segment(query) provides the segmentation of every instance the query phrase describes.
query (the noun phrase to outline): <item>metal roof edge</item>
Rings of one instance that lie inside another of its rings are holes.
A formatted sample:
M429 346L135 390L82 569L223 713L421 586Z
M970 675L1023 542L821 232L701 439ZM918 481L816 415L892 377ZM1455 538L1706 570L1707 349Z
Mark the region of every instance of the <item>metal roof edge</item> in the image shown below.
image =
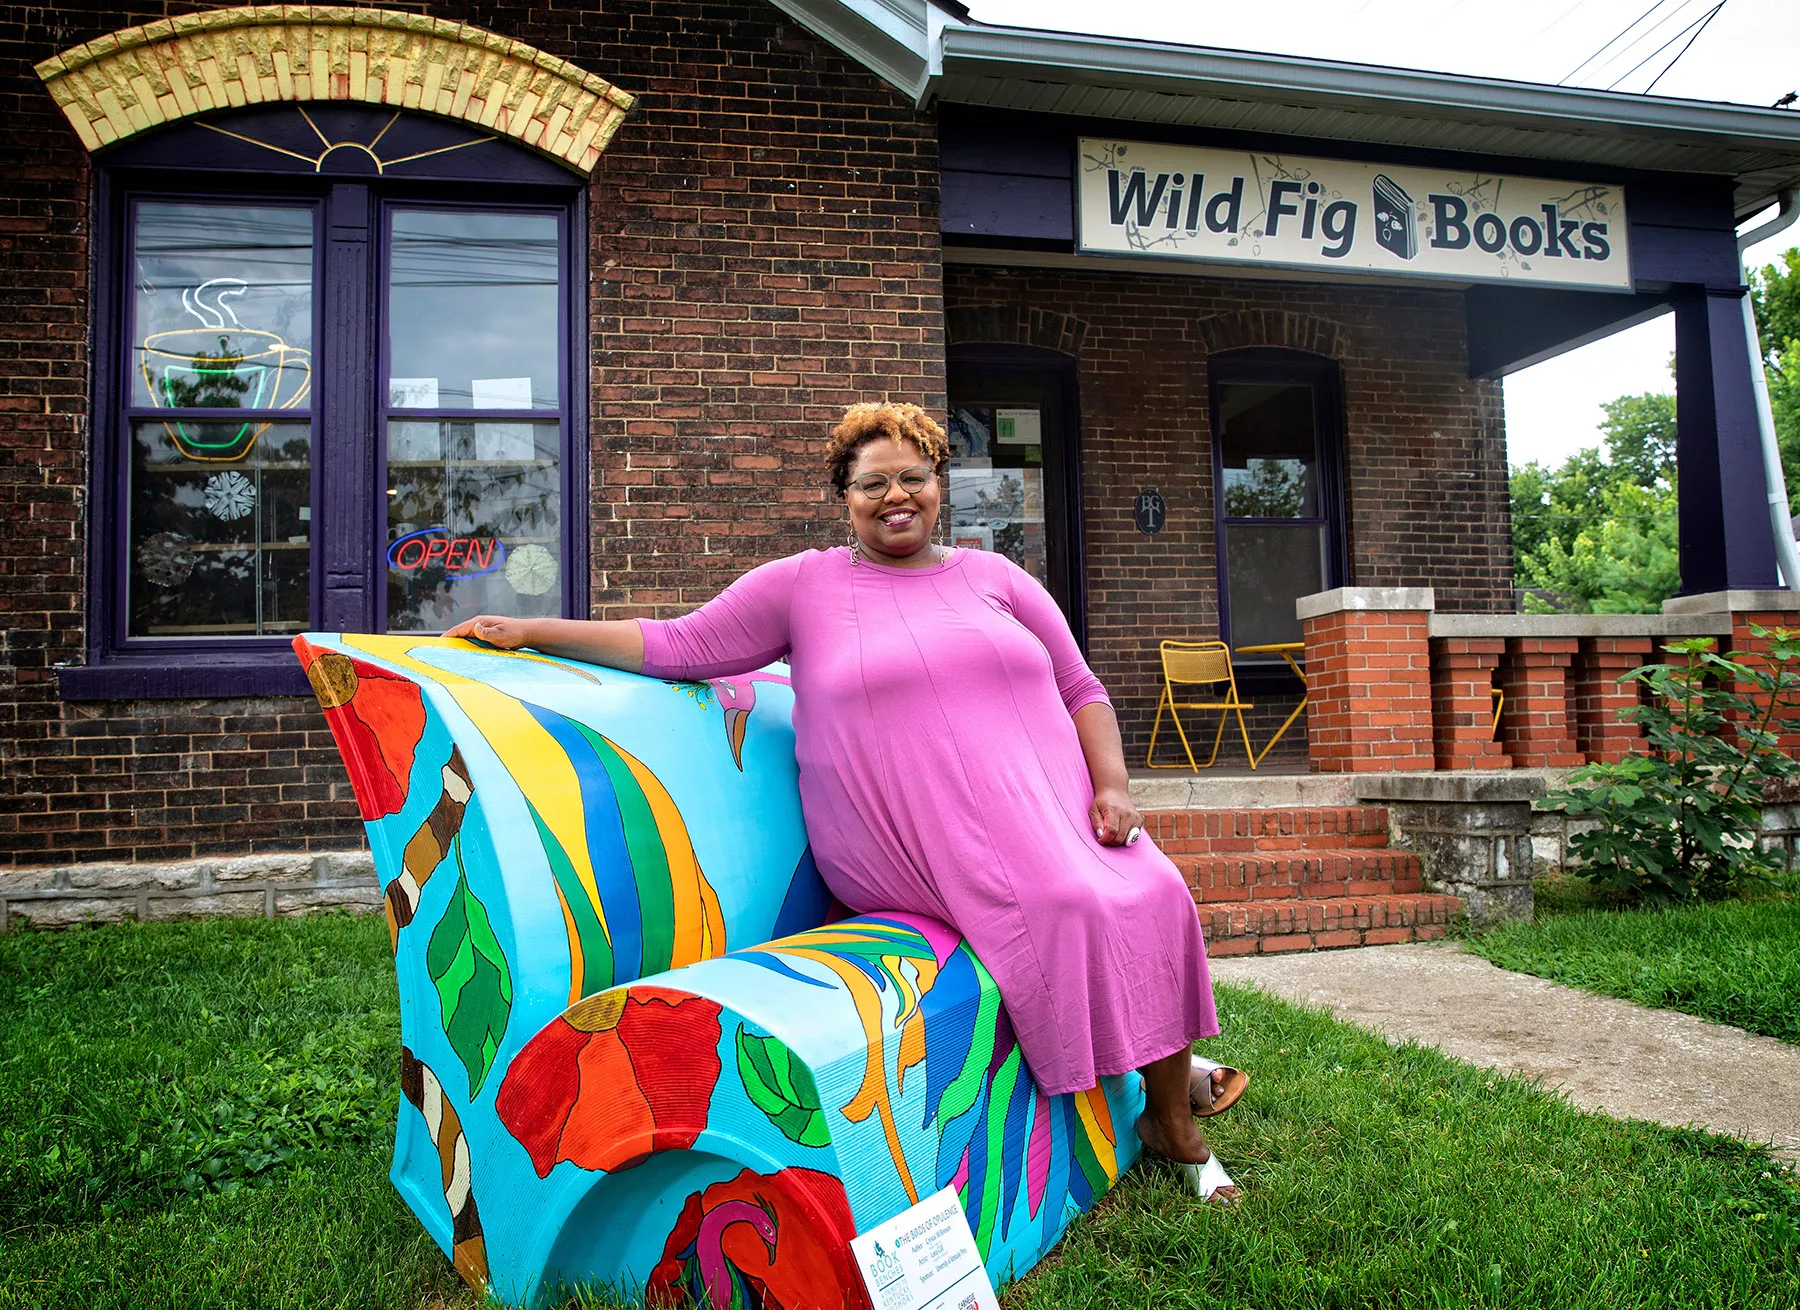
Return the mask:
M920 104L926 101L939 66L940 33L947 28L962 26L967 11L953 0L941 5L930 0L769 0L775 7Z
M960 25L947 26L941 38L944 71L1028 78L1032 81L1131 86L1239 100L1288 100L1300 95L1321 106L1404 108L1411 116L1498 121L1519 125L1637 134L1703 136L1712 144L1800 150L1800 112L1703 102L1284 56L1026 29Z

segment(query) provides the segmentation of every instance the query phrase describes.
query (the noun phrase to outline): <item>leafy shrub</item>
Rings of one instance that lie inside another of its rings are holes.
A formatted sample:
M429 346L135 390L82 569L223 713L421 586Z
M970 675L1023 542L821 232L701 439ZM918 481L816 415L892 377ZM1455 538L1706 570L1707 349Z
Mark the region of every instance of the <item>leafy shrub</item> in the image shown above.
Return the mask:
M1620 762L1591 764L1569 775L1570 787L1547 795L1540 805L1594 820L1594 826L1569 840L1584 878L1626 899L1659 902L1733 895L1750 882L1771 882L1780 865L1757 846L1764 789L1769 779L1800 773L1800 764L1778 750L1776 727L1782 710L1800 702L1800 633L1752 626L1752 636L1769 641L1767 656L1719 655L1709 637L1677 641L1664 648L1677 661L1643 666L1620 680L1639 683L1648 691L1642 703L1625 715L1646 729L1645 750Z

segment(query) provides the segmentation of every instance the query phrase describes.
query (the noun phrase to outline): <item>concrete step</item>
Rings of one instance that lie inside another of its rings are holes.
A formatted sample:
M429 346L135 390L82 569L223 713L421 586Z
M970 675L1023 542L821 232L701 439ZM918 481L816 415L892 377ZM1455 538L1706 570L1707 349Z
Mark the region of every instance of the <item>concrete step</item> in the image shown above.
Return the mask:
M1394 894L1363 897L1242 902L1199 907L1208 953L1211 957L1317 950L1428 940L1443 936L1463 909L1458 897L1429 894Z
M1290 899L1322 899L1418 893L1422 886L1422 869L1418 857L1412 853L1381 849L1360 850L1306 850L1245 855L1176 855L1171 857L1200 904L1234 901Z
M1164 852L1173 858L1182 855L1263 853L1315 849L1330 850L1386 848L1388 841L1388 812L1380 806L1304 806L1232 809L1169 809L1144 811L1146 829Z

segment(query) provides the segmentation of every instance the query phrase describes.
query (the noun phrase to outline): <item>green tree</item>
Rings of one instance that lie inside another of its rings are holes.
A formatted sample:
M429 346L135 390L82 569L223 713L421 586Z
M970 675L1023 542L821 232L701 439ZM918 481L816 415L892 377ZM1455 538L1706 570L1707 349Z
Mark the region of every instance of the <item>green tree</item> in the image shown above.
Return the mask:
M1641 395L1620 397L1602 406L1605 417L1600 425L1606 440L1608 465L1615 475L1622 475L1640 487L1674 486L1676 470L1676 415L1675 396L1664 393L1646 393Z
M1576 533L1570 541L1551 536L1538 551L1525 557L1517 580L1527 590L1526 607L1531 612L1656 613L1680 585L1675 487L1646 487L1625 480L1604 488L1598 501L1598 521ZM1537 591L1554 593L1559 603L1543 601Z
M1534 461L1511 471L1510 480L1516 573L1523 573L1526 558L1540 553L1552 540L1568 545L1582 531L1598 524L1598 494L1611 478L1597 447L1578 450L1554 470Z
M1752 300L1762 351L1772 411L1790 504L1800 508L1800 247L1786 251L1779 264L1772 264L1751 275Z
M1584 447L1553 471L1533 462L1511 473L1516 584L1527 591L1526 608L1538 612L1561 610L1602 613L1655 612L1679 587L1674 396L1650 393L1619 398L1604 405L1605 450Z

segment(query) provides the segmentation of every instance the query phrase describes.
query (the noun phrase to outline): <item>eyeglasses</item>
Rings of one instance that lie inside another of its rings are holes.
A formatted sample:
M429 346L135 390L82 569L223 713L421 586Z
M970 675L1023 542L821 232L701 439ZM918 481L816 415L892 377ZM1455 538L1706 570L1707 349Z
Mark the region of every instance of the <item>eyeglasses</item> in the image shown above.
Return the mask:
M880 499L886 495L891 482L896 481L907 494L915 495L922 491L935 475L931 466L916 466L891 475L884 473L869 473L853 480L852 485L866 497L873 500Z

